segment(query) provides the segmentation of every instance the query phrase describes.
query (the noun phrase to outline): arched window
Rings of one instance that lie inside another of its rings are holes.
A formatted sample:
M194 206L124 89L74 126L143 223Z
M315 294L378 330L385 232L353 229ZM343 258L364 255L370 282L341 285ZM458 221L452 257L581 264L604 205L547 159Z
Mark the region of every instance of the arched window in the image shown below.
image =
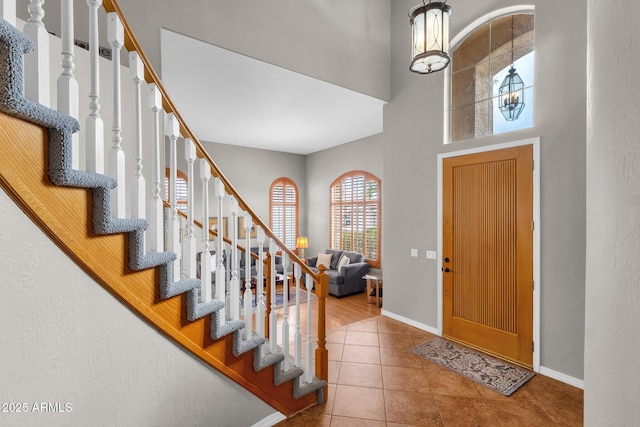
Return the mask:
M177 207L178 211L181 211L186 214L187 212L188 195L187 176L182 172L178 169L177 174L176 188L177 198ZM166 200L170 202L170 188L169 183L170 173L170 169L166 167L165 174L165 179L164 184Z
M375 268L380 268L380 245L381 207L380 180L372 174L362 171L354 171L343 174L330 185L330 247L333 248L363 253L367 261Z
M272 184L270 190L270 227L279 239L290 249L295 249L298 230L298 189L294 182L288 178L282 177L275 180Z
M471 32L456 46L453 52L450 70L451 93L450 100L450 141L452 142L506 132L533 126L534 40L534 15L530 13L518 13L495 17ZM524 99L514 98L525 104L517 119L506 118L500 108L505 106L509 97L500 92L500 88L513 65L524 84L521 93Z

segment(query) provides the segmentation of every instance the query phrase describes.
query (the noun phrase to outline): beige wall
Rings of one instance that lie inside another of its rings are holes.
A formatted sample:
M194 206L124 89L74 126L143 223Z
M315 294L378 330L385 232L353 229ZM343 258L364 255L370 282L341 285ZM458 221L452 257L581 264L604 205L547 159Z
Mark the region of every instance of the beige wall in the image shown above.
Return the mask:
M4 192L0 191L0 267L0 323L2 330L0 341L0 401L10 403L24 402L29 404L29 413L1 413L2 426L136 426L223 425L249 426L273 414L274 410L265 403L176 345L137 316L94 281L53 244L24 214ZM31 413L33 403L71 403L71 412Z
M640 177L640 146L638 142L639 125L637 119L640 108L637 101L640 86L637 71L639 62L636 54L640 48L640 32L636 21L640 11L640 4L636 2L602 2L589 0L588 32L589 36L587 159L587 214L585 364L585 426L612 426L635 425L640 417L640 409L636 397L640 389L637 351L640 346L640 245L640 192L638 188ZM606 40L615 40L614 47Z
M383 251L385 286L385 310L434 328L438 325L437 302L437 262L425 258L424 250L437 250L437 155L441 153L540 136L541 146L541 284L541 341L539 345L542 366L579 380L583 378L584 330L586 129L586 4L581 0L557 2L535 1L536 53L534 128L443 146L444 73L424 76L408 72L407 46L410 38L407 14L414 2L407 0L392 3L391 101L384 109ZM494 10L513 5L507 1L478 2L470 0L458 0L452 7L452 37L476 19ZM420 258L410 258L410 248L420 248Z
M160 27L233 51L381 99L389 99L389 0L307 0L282 0L243 2L220 0L191 0L187 9L183 3L170 0L120 0L120 4L143 47L156 68L160 68Z

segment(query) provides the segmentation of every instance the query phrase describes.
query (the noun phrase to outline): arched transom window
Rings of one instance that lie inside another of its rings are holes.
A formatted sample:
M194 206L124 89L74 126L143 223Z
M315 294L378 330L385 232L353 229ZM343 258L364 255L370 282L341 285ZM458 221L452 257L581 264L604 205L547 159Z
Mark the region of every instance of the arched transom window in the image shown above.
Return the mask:
M453 51L450 71L451 75L450 120L450 138L451 142L481 137L525 128L533 126L534 40L534 15L530 13L517 13L495 18L471 32ZM518 99L525 104L517 119L507 119L499 108L507 103L504 93L500 94L500 87L513 66L524 84L522 92L524 99Z
M293 181L288 178L282 177L275 180L272 184L270 190L270 226L272 230L281 241L290 249L295 249L298 230L298 192L297 187Z
M381 220L380 215L381 207L380 180L372 174L362 171L351 171L338 178L330 185L330 247L333 248L363 253L367 261L375 268L380 268L380 232Z

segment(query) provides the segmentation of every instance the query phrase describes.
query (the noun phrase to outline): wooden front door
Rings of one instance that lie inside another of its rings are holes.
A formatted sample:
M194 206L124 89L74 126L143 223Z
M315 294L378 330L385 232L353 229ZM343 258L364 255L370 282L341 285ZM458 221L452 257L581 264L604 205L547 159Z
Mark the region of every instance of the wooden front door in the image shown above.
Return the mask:
M444 159L443 166L443 330L444 336L528 367L532 367L533 357L533 161L532 145L518 147Z

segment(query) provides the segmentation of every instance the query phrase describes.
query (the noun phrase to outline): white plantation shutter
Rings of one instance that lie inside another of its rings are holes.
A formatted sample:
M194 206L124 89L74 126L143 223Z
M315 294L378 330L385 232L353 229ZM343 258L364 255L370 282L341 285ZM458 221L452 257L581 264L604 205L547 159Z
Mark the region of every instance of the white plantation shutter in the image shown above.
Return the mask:
M187 214L188 193L187 178L182 172L178 171L178 174L176 183L177 209ZM169 172L167 168L167 174L164 181L164 194L166 198L165 200L170 201L169 192L169 179L168 174Z
M330 189L330 247L363 253L366 259L374 265L379 265L379 249L380 221L379 214L381 203L379 195L380 183L379 179L368 173L359 171L348 173L334 181Z
M279 178L272 184L270 197L271 211L271 216L270 220L271 228L278 238L290 249L295 249L298 226L298 201L297 188L293 182L286 178Z

